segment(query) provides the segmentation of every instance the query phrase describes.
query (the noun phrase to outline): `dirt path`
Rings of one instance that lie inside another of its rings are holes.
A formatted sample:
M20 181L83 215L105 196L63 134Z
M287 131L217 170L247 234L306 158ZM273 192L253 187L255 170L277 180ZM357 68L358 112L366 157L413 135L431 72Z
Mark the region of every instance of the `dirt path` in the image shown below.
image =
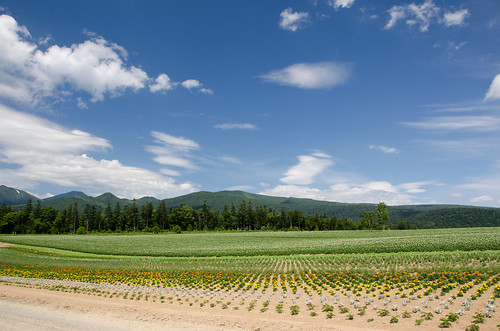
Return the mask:
M438 326L441 320L446 314L460 309L462 300L451 302L448 310L444 309L443 300L431 300L425 311L433 311L437 307L442 307L445 311L419 326L415 324L420 315L413 313L411 318L402 318L403 311L407 310L411 312L414 305L424 305L423 299L414 301L404 308L402 299L396 299L393 292L394 301L386 305L387 298L377 299L369 307L361 317L348 298L341 295L328 299L335 307L335 317L330 319L322 312L319 297L310 297L304 294L300 297L291 294L285 301L293 301L300 309L300 314L291 316L289 304L283 308L283 314L278 313L275 308L282 299L277 291L258 300L259 293L241 292L235 296L225 292L215 293L171 289L169 293L158 293L148 289L130 288L124 285L112 290L120 294L112 295L108 292L95 290L103 285L75 282L37 279L0 277L0 330L146 330L150 331L163 330L201 330L205 331L222 330L342 330L350 331L359 330L403 330L408 331L441 330ZM485 309L485 303L493 292L492 286L480 300L470 301L471 309L453 325L453 329L464 330L472 321L472 315ZM480 324L481 330L497 330L500 323L500 316L498 312L484 324ZM389 316L381 317L375 309L375 304L391 310ZM349 308L350 316L339 311L340 303ZM313 317L307 305L308 300L314 306L314 310L317 314ZM401 309L394 313L391 308L395 304L401 305ZM392 316L398 316L397 324L389 323ZM263 309L266 298L269 302L269 309ZM142 295L149 292L149 298L138 295L143 289ZM248 309L255 298L255 309Z
M202 330L206 331L221 330L274 330L278 329L293 330L341 330L352 331L369 329L356 327L353 323L343 323L333 325L329 320L318 320L312 323L310 319L296 316L272 314L257 316L246 311L229 311L202 309L172 305L160 305L142 301L103 298L87 295L53 291L42 289L18 286L6 283L0 283L0 324L2 330L113 330ZM369 330L377 330L376 327Z

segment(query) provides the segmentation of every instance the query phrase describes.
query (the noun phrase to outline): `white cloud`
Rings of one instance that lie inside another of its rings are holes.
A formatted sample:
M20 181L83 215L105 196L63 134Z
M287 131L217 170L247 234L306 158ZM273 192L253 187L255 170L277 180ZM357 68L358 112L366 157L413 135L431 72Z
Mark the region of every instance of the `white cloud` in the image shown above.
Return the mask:
M438 185L436 182L432 181L423 181L421 182L414 182L404 183L397 186L399 190L400 189L406 193L411 194L422 193L427 191L422 187L426 186L433 185Z
M71 154L73 155L82 153L88 151L104 151L111 148L111 144L106 139L93 136L85 132L77 130L70 130L47 120L38 117L13 110L2 105L0 105L0 137L0 162L16 164L26 164L33 161L50 162L55 156Z
M176 85L180 84L172 81L168 75L163 73L164 74L161 74L156 78L155 83L150 85L149 87L151 92L166 91L174 89Z
M487 175L467 179L468 183L459 185L456 187L460 189L465 189L478 190L483 192L485 191L496 192L500 192L500 173L493 174Z
M152 131L151 135L155 138L155 142L161 145L150 146L146 146L145 150L155 155L154 160L158 163L164 165L177 167L191 170L195 170L199 168L192 162L191 152L195 150L199 149L199 145L192 140L182 137L175 137L162 132ZM171 169L166 171L172 171Z
M204 94L213 95L214 93L215 92L211 89L203 88L202 87L199 91Z
M259 194L284 197L308 198L312 199L328 201L359 203L377 203L383 201L391 205L414 204L425 202L430 202L427 200L416 201L419 199L416 195L426 192L426 186L433 186L442 185L434 181L428 181L408 182L395 185L383 180L375 181L364 181L347 174L341 174L333 175L324 171L333 164L330 156L323 153L315 153L315 155L299 156L299 163L290 169L285 173L286 177L279 179L287 185L278 185L274 187L265 187ZM314 181L314 177L320 174L322 172L322 181L318 185L328 182L333 184L325 188L314 187L317 185L311 185Z
M385 145L380 145L374 146L376 145L370 145L369 147L370 149L374 149L379 150L387 154L398 154L399 152L399 150L393 147L383 146Z
M319 152L315 152L311 154L313 156L319 158L326 158L330 159L331 157L331 156L325 153L321 152L317 151Z
M162 168L161 170L160 168L160 172L168 176L180 176L181 174L180 172L175 170L166 168Z
M491 196L485 195L480 195L482 196L478 196L469 200L469 202L474 203L480 203L489 202L494 200Z
M81 97L77 97L77 104L78 108L83 109L88 109L87 103L83 101Z
M280 181L287 184L307 185L313 183L316 176L325 170L325 169L334 164L329 155L321 153L321 154L316 153L313 155L298 155L299 163L292 167L285 172L285 177L281 178Z
M459 10L455 12L446 12L441 16L442 9L431 0L427 0L419 5L414 3L403 5L396 5L389 9L388 12L390 17L385 26L385 29L391 29L400 21L405 20L405 23L409 26L418 25L421 32L427 32L432 23L439 23L443 24L447 27L454 26L459 26L463 25L465 20L470 14L468 10L466 9Z
M38 117L13 110L4 106L0 105L0 139L0 162L11 164L13 166L0 172L0 182L15 187L34 187L39 183L46 183L69 187L81 187L103 191L112 191L121 196L132 197L138 197L150 195L169 197L196 191L196 187L189 183L176 184L172 179L145 169L123 165L117 160L95 159L87 154L91 152L104 152L112 148L110 141L79 130L72 130L58 125L50 121Z
M355 0L329 0L328 3L331 7L332 6L337 10L340 8L349 8L354 4Z
M351 66L345 63L329 62L319 62L317 63L298 63L279 70L275 70L260 76L264 81L287 86L292 86L305 89L316 89L329 88L343 84L351 77Z
M197 90L202 93L204 94L208 94L213 95L214 93L215 92L211 89L203 88L203 84L197 80L195 79L190 79L183 81L181 84L183 87L191 91L192 90Z
M500 117L490 116L450 116L436 117L426 120L418 122L403 122L404 125L425 130L431 130L454 131L459 130L482 131L495 131L500 129Z
M228 156L226 155L221 157L221 161L228 163L235 164L239 165L243 163L242 162L241 160L237 158L232 156Z
M470 12L466 9L462 9L455 12L449 12L445 13L443 18L445 26L449 27L450 26L459 26L463 25L466 18L470 16Z
M310 22L309 17L309 13L305 12L293 12L292 8L287 8L281 12L280 16L279 27L284 30L295 31L303 28L307 26Z
M464 46L468 44L468 41L464 41L464 42L457 43L453 42L448 42L448 49L454 50L457 51L461 49Z
M197 80L193 79L189 79L184 81L183 80L182 85L183 87L190 90L190 89L199 88L203 85Z
M223 124L218 124L213 127L216 128L224 130L231 130L235 129L240 130L255 130L257 127L255 125L247 123L221 123Z
M437 18L440 11L440 8L435 5L432 0L427 0L420 5L412 4L400 6L394 6L389 10L390 18L385 27L387 29L391 28L399 21L407 18L406 23L411 26L416 24L420 24L420 31L424 32L428 31L431 21L435 18Z
M321 189L303 186L291 185L279 185L273 188L265 190L259 194L275 196L286 197L308 198L318 200L337 202L362 203L377 203L383 201L390 205L415 204L413 200L413 196L403 192L399 192L397 188L387 182L369 182L361 184L347 183L342 183L330 186L328 189Z
M489 155L498 151L498 147L500 143L500 139L487 137L486 138L464 139L454 139L438 140L434 139L424 140L419 140L416 142L420 142L431 148L436 148L453 153L460 158L467 157L474 157Z
M112 43L93 33L86 33L91 38L82 43L65 46L53 45L44 50L44 40L37 44L33 41L27 28L18 24L14 18L8 15L0 15L0 77L0 97L6 98L19 103L36 105L47 99L58 100L64 99L75 91L89 93L92 102L103 101L106 96L118 96L128 89L135 91L149 86L151 92L164 91L174 88L177 83L171 81L166 74L160 74L152 84L148 74L138 67L126 64L127 52L122 46ZM211 89L202 89L201 93L214 94Z
M386 24L384 29L389 29L393 27L398 21L403 19L407 16L405 7L401 6L394 6L388 11L390 15L390 19L389 20Z
M496 75L491 84L487 93L485 97L485 100L496 99L500 99L500 74L499 74L497 75Z
M105 94L117 95L127 88L136 90L144 87L148 79L147 73L134 66L127 67L122 60L123 49L117 45L110 43L102 38L96 38L69 47L53 45L45 51L40 50L37 45L30 41L28 29L18 25L14 18L4 14L0 18L0 45L3 50L0 56L0 95L24 103L37 103L41 98L49 96L54 97L61 96L57 89L68 85L78 91L83 91L89 93L93 102L102 101Z
M465 183L455 186L456 190L462 193L466 193L468 196L472 196L475 198L470 199L469 202L485 205L492 205L500 196L500 174L494 166L494 170L490 173L485 174L478 176L466 178Z
M226 188L223 190L230 191L249 191L253 189L254 189L254 187L249 185L237 185L239 186L234 186Z

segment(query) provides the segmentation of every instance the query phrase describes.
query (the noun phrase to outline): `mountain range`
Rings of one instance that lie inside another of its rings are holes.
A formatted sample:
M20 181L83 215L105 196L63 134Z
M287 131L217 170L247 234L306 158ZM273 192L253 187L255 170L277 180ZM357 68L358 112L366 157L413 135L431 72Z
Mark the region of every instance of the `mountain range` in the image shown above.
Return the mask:
M229 191L211 192L202 191L164 200L168 208L176 209L183 204L198 209L205 203L212 209L222 210L226 205L229 209L233 204L237 209L241 202L251 203L253 207L265 207L269 209L290 211L297 210L306 215L316 214L340 218L344 217L359 220L363 211L376 211L376 204L364 203L345 203L322 201L300 198L266 196L240 191ZM392 220L404 220L421 228L460 226L500 226L500 208L479 207L473 206L432 204L434 205L412 205L388 206L389 214ZM108 192L96 197L88 196L84 192L74 191L44 199L40 199L26 192L1 185L0 190L0 204L10 205L14 210L22 208L30 199L34 202L40 200L42 208L51 207L60 210L76 203L79 209L83 209L87 205L105 208L109 202L113 207L118 203L122 207L128 204L132 204L134 200L120 198ZM139 208L150 202L156 207L161 200L151 197L144 197L134 201Z

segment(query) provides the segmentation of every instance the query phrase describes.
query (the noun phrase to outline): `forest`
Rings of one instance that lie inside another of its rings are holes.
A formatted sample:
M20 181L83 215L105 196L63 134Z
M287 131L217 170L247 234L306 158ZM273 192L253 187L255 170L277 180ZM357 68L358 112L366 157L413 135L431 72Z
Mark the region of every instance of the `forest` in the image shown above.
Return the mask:
M461 206L452 208L429 210L406 217L394 217L391 209L382 202L371 207L375 210L362 211L357 218L330 216L325 212L315 211L309 214L298 210L268 208L264 205L255 205L250 201L243 200L238 204L231 203L220 208L212 208L205 202L197 208L182 204L177 207L169 207L164 199L156 203L149 201L141 204L134 200L127 204L108 202L104 207L87 203L83 208L76 203L70 203L64 208L57 209L51 206L42 206L43 202L37 200L34 204L30 199L22 208L9 206L5 204L0 205L0 234L55 234L82 233L164 232L219 231L311 231L395 229L483 227L500 226L500 210L493 208L482 208Z
M385 204L381 202L377 207L377 212L364 212L362 221L356 222L349 218L330 217L316 213L312 215L305 215L299 211L274 210L266 207L253 207L251 202L242 201L237 207L233 204L222 209L212 209L205 203L197 210L184 204L176 208L167 208L166 202L162 201L155 207L151 201L139 207L134 200L132 204L121 206L118 202L113 206L109 202L105 208L87 204L83 209L79 209L77 204L71 204L61 211L51 207L42 207L40 201L33 203L30 199L21 210L13 211L11 207L4 204L0 207L0 234L54 234L116 232L150 232L155 233L167 231L179 233L185 231L251 231L255 230L270 231L312 231L374 229L384 228L409 229L411 224L404 221L400 221L392 227Z

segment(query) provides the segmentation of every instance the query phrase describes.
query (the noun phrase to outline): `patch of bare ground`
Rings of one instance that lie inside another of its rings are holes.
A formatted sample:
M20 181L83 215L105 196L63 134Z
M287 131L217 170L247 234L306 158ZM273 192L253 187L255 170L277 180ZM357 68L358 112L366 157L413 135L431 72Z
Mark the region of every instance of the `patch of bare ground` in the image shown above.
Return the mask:
M485 305L493 292L492 287L476 300L469 301L470 309L466 311L462 303L467 300L465 296L449 301L450 294L431 298L427 296L418 297L419 291L409 298L401 298L393 290L389 295L378 296L364 295L357 297L340 293L320 295L314 292L310 294L299 291L295 295L289 287L285 294L279 286L276 292L269 289L264 293L260 291L218 292L208 293L198 290L163 289L161 293L156 289L131 289L124 286L115 288L103 287L99 292L88 286L68 283L62 286L43 280L34 280L28 283L0 282L0 318L4 325L19 325L10 329L42 330L37 326L53 323L61 323L62 327L80 330L95 330L96 323L106 330L154 330L158 329L181 330L270 330L280 329L301 330L440 330L441 319L449 314L464 310L458 321L452 323L452 330L463 330L472 323L474 314L485 311ZM500 320L500 314L498 310L480 326L481 330L496 330ZM324 302L333 307L332 316L323 311ZM31 321L33 328L20 324L23 316L28 316L27 323ZM425 320L421 317L424 312L434 314L432 320ZM290 314L294 306L298 311L297 315ZM380 316L383 310L388 310L387 316ZM420 308L420 312L415 312L416 307ZM74 328L77 322L80 328ZM438 307L442 312L436 313Z

